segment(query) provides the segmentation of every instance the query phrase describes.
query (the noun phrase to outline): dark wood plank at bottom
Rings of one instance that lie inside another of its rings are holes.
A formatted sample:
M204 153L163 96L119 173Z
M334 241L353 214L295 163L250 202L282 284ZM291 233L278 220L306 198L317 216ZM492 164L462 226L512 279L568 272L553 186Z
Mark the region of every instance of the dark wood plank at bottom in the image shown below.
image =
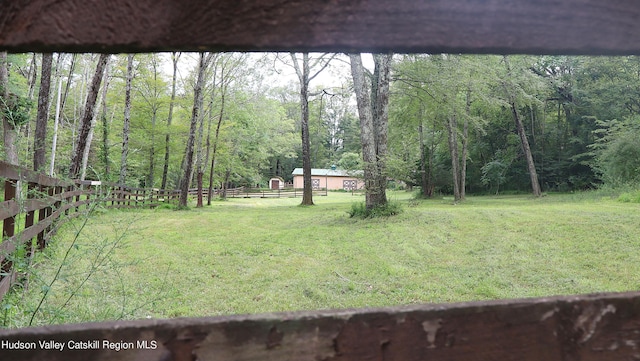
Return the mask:
M430 360L448 361L473 360L535 361L588 360L632 360L640 357L640 293L626 293L446 304L434 304L373 309L319 311L205 318L129 321L65 325L0 331L0 341L9 343L53 340L67 344L71 343L99 341L97 349L52 351L38 348L28 351L0 349L0 359L25 360L82 360L89 359L112 360L261 360L400 360L407 361ZM133 348L116 351L108 347L108 342L124 343Z

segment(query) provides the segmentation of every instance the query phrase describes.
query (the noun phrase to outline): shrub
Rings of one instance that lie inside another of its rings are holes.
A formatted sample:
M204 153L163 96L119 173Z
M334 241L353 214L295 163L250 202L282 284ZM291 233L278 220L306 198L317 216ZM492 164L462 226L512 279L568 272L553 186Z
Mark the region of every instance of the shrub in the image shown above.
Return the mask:
M364 219L369 218L373 218L388 217L400 214L402 211L402 207L400 203L393 201L389 201L385 204L369 209L368 210L364 202L360 202L352 204L351 210L348 212L351 218L360 218Z
M620 196L616 199L620 202L627 203L640 203L640 191L635 191L633 192L627 192L620 194Z
M177 206L173 204L169 203L161 203L155 208L158 209L164 209L173 210L177 209Z

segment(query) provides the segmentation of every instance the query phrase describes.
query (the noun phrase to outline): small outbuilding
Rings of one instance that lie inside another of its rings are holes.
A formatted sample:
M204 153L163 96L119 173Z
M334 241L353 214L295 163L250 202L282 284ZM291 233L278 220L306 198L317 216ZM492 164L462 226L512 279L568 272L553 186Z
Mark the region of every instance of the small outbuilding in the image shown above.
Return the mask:
M314 189L341 190L351 191L364 188L364 181L355 176L356 172L348 172L343 170L331 169L311 169L312 187ZM293 177L293 182L294 188L303 188L304 184L303 177L303 168L295 168L292 173Z
M269 180L269 189L274 190L284 189L285 183L283 178L279 177L274 177Z

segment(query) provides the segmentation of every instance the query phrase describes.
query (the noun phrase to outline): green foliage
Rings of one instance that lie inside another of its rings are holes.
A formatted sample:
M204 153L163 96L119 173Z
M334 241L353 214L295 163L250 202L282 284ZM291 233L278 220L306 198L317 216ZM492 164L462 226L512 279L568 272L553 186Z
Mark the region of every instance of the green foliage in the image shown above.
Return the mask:
M337 164L339 169L348 170L348 171L363 170L363 165L362 156L358 153L350 152L346 152L341 155L340 159Z
M0 105L1 115L7 119L12 124L16 127L22 126L30 120L30 113L33 103L29 98L11 93L8 99L0 98Z
M370 209L367 208L364 202L353 203L348 213L351 218L360 218L364 219L375 218L389 217L394 216L401 214L403 210L402 206L399 202L393 201L387 201L385 204L374 207Z
M635 191L633 192L627 192L620 194L620 196L616 199L620 202L625 203L640 203L640 191Z
M496 189L496 194L498 194L500 185L506 181L506 172L508 169L508 165L504 163L499 160L494 160L482 166L482 174L481 181L483 185L486 185Z
M25 257L24 250L18 252L23 260L18 271L27 276L19 279L18 283L2 301L1 306L3 312L2 327L21 327L85 321L113 320L131 317L141 305L136 297L140 290L125 287L126 282L121 270L137 266L138 260L120 261L116 255L128 249L125 239L135 234L133 224L139 219L126 210L116 223L95 223L95 219L107 214L85 214L84 219L77 219L65 224L43 252L36 253L32 259ZM142 302L154 302L156 298Z
M630 184L635 184L640 182L640 125L630 120L624 123L611 122L607 123L606 134L598 145L595 150L596 156L596 166L602 175L604 181L613 185Z
M164 209L171 210L176 210L178 207L176 205L169 203L168 203L164 202L166 203L162 203L155 209L162 210L166 210Z

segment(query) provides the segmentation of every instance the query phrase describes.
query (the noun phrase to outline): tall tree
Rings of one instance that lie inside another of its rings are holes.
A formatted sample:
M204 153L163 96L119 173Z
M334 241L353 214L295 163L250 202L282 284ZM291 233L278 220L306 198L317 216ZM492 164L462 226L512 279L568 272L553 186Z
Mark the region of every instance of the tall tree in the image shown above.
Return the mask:
M34 142L34 148L33 169L38 172L43 170L45 165L45 156L46 152L45 145L49 109L51 76L53 55L52 53L43 53L42 58L41 77L40 88L38 98L38 104Z
M290 54L292 59L294 68L299 79L300 89L301 129L303 168L303 192L302 205L313 205L313 192L311 174L311 150L309 136L309 82L319 75L329 64L334 55L327 59L327 53L316 59L310 64L309 52L302 53L302 66L300 66L299 61L295 53ZM310 75L311 69L317 66L321 67L312 75Z
M225 80L225 67L223 62L221 69L221 83L220 90L221 94L220 105L214 139L213 142L213 147L211 157L211 163L209 177L209 182L207 198L207 205L211 205L211 202L213 194L213 185L216 161L218 142L220 135L220 129L222 124L225 108L226 93L228 84ZM215 91L215 85L216 73L214 70L214 79L213 83L214 87L214 91L212 91L211 106L212 109L209 117L213 117L213 103ZM209 135L208 133L207 142L207 157L209 157L210 144ZM211 126L211 118L210 122L209 126Z
M80 130L75 143L76 145L71 161L69 172L69 177L75 179L80 175L82 164L82 159L84 155L91 126L94 116L96 102L105 67L110 56L109 54L101 54L99 58L93 78L89 88L81 121Z
M8 72L8 68L9 66L6 52L0 52L0 96L2 103L0 106L0 117L2 117L5 155L8 162L12 164L18 164L19 161L16 140L17 140L18 126L11 116L11 105L12 101L10 98Z
M195 165L196 180L197 186L197 195L196 208L200 208L203 207L203 184L204 168L206 167L206 163L203 157L203 148L204 126L205 111L204 110L204 94L200 94L200 104L198 104L200 111L198 125L195 154L196 158ZM211 102L208 110L210 116L213 111L213 102ZM215 93L215 80L212 89L212 97ZM209 115L209 131L212 119ZM217 54L213 56L217 59ZM209 141L208 136L206 141Z
M150 120L150 128L147 128L147 121L143 124L147 134L149 154L148 152L148 170L145 182L147 187L155 187L156 151L156 124L164 103L165 90L166 85L160 73L160 57L156 54L151 54L141 57L138 68L142 78L137 83L137 94L141 96L144 101L145 105L142 110L146 112L147 116Z
M451 158L451 166L453 181L454 200L457 202L461 199L460 184L459 161L459 154L458 139L457 135L458 131L457 119L458 117L457 110L454 108L451 113L448 117L446 124L448 133L448 142Z
M66 101L71 85L75 66L77 60L78 54L73 54L68 74L67 83L65 87L64 95L61 97L60 95L62 82L62 78L60 80L58 92L58 97L56 109L56 116L54 126L54 132L52 142L51 159L50 164L49 175L52 176L54 175L55 163L57 147L58 131L64 112L65 105Z
M209 129L211 126L214 115L213 110L213 104L215 97L216 81L218 68L220 69L219 83L220 107L217 116L217 123L213 143L210 142L210 129L207 133L207 139L206 144L207 148L206 153L207 164L209 156L211 156L211 162L209 176L209 182L207 200L207 205L211 205L213 190L214 178L219 139L221 126L223 122L225 111L226 100L229 86L241 68L240 66L246 58L246 56L236 57L230 54L227 56L222 56L219 58L220 62L220 67L216 66L214 70L213 83L213 90L211 96L211 107Z
M109 85L109 68L108 65L105 71L105 79L103 83L102 97L101 102L102 111L101 112L102 134L101 159L103 163L104 167L104 175L106 180L110 180L111 166L109 155L109 151L110 147L109 138L110 131L109 122L107 118L108 109L107 104L107 92Z
M161 185L161 189L165 190L167 187L167 180L169 164L170 152L170 142L171 126L176 93L176 88L177 76L178 64L181 53L179 52L173 52L172 55L173 72L172 79L172 86L171 97L169 107L169 111L167 119L167 129L165 137L165 150L164 161Z
M122 146L120 171L119 180L119 184L125 184L127 173L127 164L129 149L129 141L131 110L131 87L133 76L133 63L134 55L130 53L127 57L127 69L125 93L124 117L122 138L123 136Z
M349 54L350 62L360 121L362 149L364 165L366 208L370 210L387 203L386 192L386 179L385 164L387 152L388 110L390 71L392 54L374 54L374 72L371 79L371 87L368 86L365 77L365 71L360 54Z
M507 73L507 79L503 81L502 85L515 122L516 128L521 144L526 161L530 177L532 190L534 197L541 197L541 190L535 165L529 142L525 130L521 116L519 112L516 95L517 94L513 80L513 75L508 56L504 55L503 60Z
M472 92L472 87L470 79L466 89L465 98L465 116L463 126L462 142L461 169L460 185L461 199L464 200L466 196L467 163L469 144L469 119L471 118Z
M212 53L206 54L201 51L199 58L199 63L198 67L197 78L194 89L194 102L192 110L192 115L190 125L190 129L185 150L185 158L183 174L180 184L180 188L181 192L179 202L179 207L187 207L188 193L193 171L194 147L199 117L203 99L202 91L206 70L213 56Z

